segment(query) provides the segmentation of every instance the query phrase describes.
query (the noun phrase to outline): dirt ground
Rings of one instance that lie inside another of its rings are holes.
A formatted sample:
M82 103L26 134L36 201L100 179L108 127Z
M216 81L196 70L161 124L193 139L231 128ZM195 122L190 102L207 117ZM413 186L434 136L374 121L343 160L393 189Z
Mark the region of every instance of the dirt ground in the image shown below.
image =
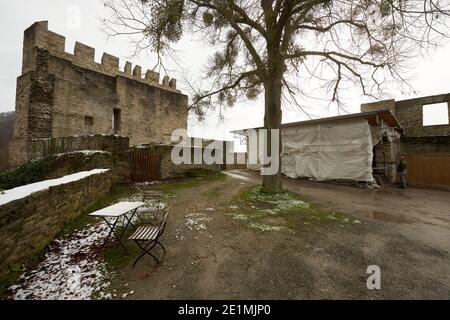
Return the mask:
M279 230L262 232L229 215L230 200L260 181L258 174L245 171L230 171L225 179L178 191L174 198L166 232L161 239L168 251L158 267L150 257L145 257L132 269L133 258L132 254L118 271L111 285L117 290L116 298L120 298L122 293L133 291L126 299L421 299L450 299L450 193L435 190L385 188L381 190L360 189L353 187L286 179L285 186L288 190L298 193L303 199L324 209L339 212L359 223L330 222L317 224L298 223L292 231ZM368 290L366 286L368 265L378 265L381 270L381 290ZM205 217L200 226L189 224L189 217L195 215Z

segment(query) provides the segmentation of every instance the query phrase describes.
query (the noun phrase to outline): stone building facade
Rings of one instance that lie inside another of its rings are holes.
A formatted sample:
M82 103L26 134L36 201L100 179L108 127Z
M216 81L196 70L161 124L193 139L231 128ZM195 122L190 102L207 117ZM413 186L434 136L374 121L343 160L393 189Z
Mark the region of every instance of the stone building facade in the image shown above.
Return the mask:
M423 106L441 103L447 103L448 108L448 117L450 120L450 93L398 101L392 100L387 100L371 103L361 104L361 111L364 112L388 108L394 114L403 130L403 135L401 139L401 143L400 152L404 154L450 154L450 125L423 125Z
M119 70L119 59L104 52L100 63L95 62L95 49L76 41L73 54L65 52L65 37L48 30L48 21L36 22L24 32L22 74L17 80L16 103L16 114L14 136L10 146L10 165L15 167L30 159L31 154L30 143L32 139L98 134L115 134L129 137L131 144L162 144L170 142L172 131L177 128L187 128L188 97L176 89L176 80L165 76L160 84L160 74L148 69L143 77L143 69L137 65L133 68L131 62L126 62L124 70Z

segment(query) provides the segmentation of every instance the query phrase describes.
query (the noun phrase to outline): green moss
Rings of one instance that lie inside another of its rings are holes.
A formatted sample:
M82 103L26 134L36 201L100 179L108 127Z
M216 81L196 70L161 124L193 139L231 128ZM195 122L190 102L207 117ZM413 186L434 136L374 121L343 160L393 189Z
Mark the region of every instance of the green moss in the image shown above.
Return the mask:
M0 299L9 299L10 297L9 287L18 281L23 272L23 269L31 269L42 259L42 255L43 251L41 252L30 256L19 261L15 263L10 264L6 270L0 274Z
M14 188L18 186L24 185L40 181L45 180L45 176L49 173L48 159L41 159L39 160L34 160L29 162L15 170L8 172L4 174L0 175L0 188L6 190Z
M0 188L6 190L20 186L37 182L53 178L57 178L64 175L96 168L101 168L110 167L111 161L111 155L107 153L97 153L86 155L80 152L81 153L72 153L57 155L53 155L45 158L33 160L26 163L20 167L14 170L1 175L0 176Z

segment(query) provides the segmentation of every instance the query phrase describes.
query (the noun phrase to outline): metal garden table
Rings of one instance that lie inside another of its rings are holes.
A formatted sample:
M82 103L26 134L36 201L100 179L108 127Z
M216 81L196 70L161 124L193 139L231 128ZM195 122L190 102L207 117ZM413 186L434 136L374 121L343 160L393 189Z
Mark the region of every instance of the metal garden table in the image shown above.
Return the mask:
M110 231L103 244L104 247L111 235L115 237L126 253L128 253L127 249L123 244L121 240L128 226L131 226L135 231L136 229L134 225L133 226L132 220L137 211L138 207L139 208L146 204L143 202L120 202L105 208L99 210L89 214L91 216L101 217L106 223L109 227ZM126 224L121 233L117 234L115 230L118 222L123 216ZM108 221L108 218L113 220L113 222Z

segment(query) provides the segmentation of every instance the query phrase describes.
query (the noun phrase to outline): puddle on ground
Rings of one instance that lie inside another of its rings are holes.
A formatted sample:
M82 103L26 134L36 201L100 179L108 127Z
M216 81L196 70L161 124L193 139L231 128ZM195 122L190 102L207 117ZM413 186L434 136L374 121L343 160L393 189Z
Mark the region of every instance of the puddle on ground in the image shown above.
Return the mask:
M389 214L385 213L386 212L373 211L372 215L373 219L386 222L396 223L400 224L401 223L412 223L412 221L408 219L402 217Z

